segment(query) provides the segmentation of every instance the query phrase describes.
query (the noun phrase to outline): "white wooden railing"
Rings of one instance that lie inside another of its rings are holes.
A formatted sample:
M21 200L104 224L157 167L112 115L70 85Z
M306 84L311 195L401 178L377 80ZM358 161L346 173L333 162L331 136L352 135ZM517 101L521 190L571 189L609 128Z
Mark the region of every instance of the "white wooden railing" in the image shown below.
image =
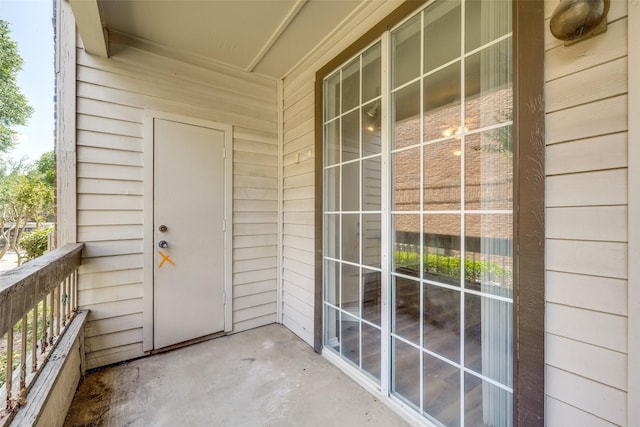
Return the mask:
M4 375L0 375L0 383L5 382L0 391L0 405L4 404L4 409L0 411L0 425L7 425L18 409L26 404L29 390L62 336L67 329L77 312L77 273L84 244L68 244L14 269L0 273L0 341L0 359L4 359L4 366L0 365Z

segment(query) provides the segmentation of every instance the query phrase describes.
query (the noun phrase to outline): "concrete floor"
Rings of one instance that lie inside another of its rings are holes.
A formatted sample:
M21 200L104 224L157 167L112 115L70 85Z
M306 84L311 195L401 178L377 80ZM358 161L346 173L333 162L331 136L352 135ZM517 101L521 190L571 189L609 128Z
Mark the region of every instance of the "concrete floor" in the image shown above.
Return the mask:
M249 331L208 341L170 352L140 359L90 373L79 387L64 426L267 426L407 426L405 422L391 410L329 363L283 326L271 325Z

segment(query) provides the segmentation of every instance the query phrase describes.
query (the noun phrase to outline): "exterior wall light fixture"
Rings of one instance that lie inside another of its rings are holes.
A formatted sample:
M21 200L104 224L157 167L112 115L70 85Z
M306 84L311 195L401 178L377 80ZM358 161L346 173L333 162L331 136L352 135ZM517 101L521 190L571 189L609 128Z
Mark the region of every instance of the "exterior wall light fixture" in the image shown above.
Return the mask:
M562 0L559 5L555 8L550 21L550 30L554 37L565 42L565 46L569 45L604 32L606 31L607 25L606 17L610 7L610 0Z

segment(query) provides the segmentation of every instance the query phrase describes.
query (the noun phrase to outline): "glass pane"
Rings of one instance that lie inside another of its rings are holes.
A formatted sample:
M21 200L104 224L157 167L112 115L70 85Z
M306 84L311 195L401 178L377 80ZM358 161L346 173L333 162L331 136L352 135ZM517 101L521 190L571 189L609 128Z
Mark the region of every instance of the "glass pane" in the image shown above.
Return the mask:
M506 40L491 46L467 58L465 65L465 126L470 130L486 127L512 120L512 98L511 39Z
M363 107L362 122L362 134L363 156L367 156L381 153L381 122L380 101L378 100L368 104Z
M343 113L352 109L360 104L360 61L358 57L344 67L342 71L342 111Z
M360 281L359 279L360 271L359 267L352 266L347 264L342 264L342 271L341 296L340 306L342 309L356 316L360 316L359 310L360 304L359 291L360 293Z
M513 210L513 161L511 147L511 126L509 126L467 136L465 143L465 207L470 210Z
M360 124L360 113L358 109L341 118L342 124L341 135L342 133L342 162L353 160L359 157L359 146Z
M460 426L460 373L459 369L441 360L427 354L423 354L424 392L424 402L423 407L425 413L431 416L444 425L451 427Z
M362 318L379 326L381 325L380 321L381 313L381 273L378 271L368 270L363 268L362 271L363 290L362 311Z
M399 273L418 277L420 269L420 216L416 214L397 214L393 216L393 233L392 237L393 259L393 271Z
M340 335L339 337L340 329L339 312L331 307L325 305L325 315L324 322L325 320L324 335L324 345L329 348L339 353L340 351Z
M325 205L325 211L330 212L340 211L339 197L340 195L340 171L339 167L332 167L325 170L325 181L324 185Z
M324 100L325 110L324 108L325 115L324 120L327 121L337 116L340 110L340 73L336 72L325 80L324 85Z
M339 263L329 260L325 260L324 285L324 301L337 306L339 301L340 277L340 268Z
M471 374L465 373L465 425L472 426L484 426L511 427L513 424L513 397L511 393L478 378Z
M510 32L512 19L511 0L494 0L490 1L474 0L465 0L466 25L465 32L465 51L468 52L477 48Z
M340 216L337 214L325 214L324 235L324 246L325 256L338 259L340 255L339 254L339 241L340 231L339 224Z
M423 203L424 201L423 209L427 211L442 210L459 210L461 207L461 144L460 140L447 140L428 144L423 147L424 166L423 167L423 188L424 192Z
M381 95L381 47L380 43L377 43L362 54L362 102L366 102Z
M511 298L512 296L513 280L512 213L506 214L469 214L465 216L465 281L468 288L491 294Z
M424 215L423 219L424 223L423 260L424 279L436 282L445 283L456 286L460 286L460 233L461 221L459 215L447 214L436 214L432 215Z
M443 356L457 363L460 358L460 292L432 285L424 284L423 322L424 348Z
M418 144L420 143L420 83L416 82L394 93L392 98L393 102L393 148L396 149Z
M420 285L418 281L393 276L393 307L392 332L399 336L420 345Z
M359 225L359 214L342 214L342 252L342 260L348 261L359 264L360 260L359 259L360 234Z
M327 166L334 165L340 161L340 143L339 120L335 120L325 125L324 129L325 133L324 138L325 142L324 155L324 165Z
M417 349L399 340L394 338L392 345L392 393L399 395L419 409L420 403L420 351Z
M381 334L380 330L362 322L362 369L376 379L379 384L380 382L381 360Z
M507 386L512 387L513 370L512 365L513 359L512 344L513 340L512 319L512 303L470 294L465 294L465 366L474 371Z
M418 14L392 33L392 59L393 87L395 88L419 76L420 72L420 14Z
M348 360L359 366L360 356L360 324L358 319L346 313L342 312L341 327L342 351L342 355Z
M461 98L460 80L461 68L459 61L424 78L424 140L426 141L448 137L455 136L459 138L463 129L461 125L461 110L460 106Z
M424 25L424 72L427 72L440 66L460 56L461 46L460 42L461 38L461 9L460 0L451 0L447 1L439 1L434 3L425 10Z
M342 211L360 211L360 161L354 162L342 165Z
M420 168L421 148L417 147L411 149L398 152L392 154L393 208L394 211L416 211L420 209ZM419 228L413 230L418 232Z
M362 264L372 267L381 268L381 218L380 214L362 214L362 230L363 234L362 249Z
M362 209L365 211L381 211L381 205L381 156L377 156L362 161L362 187L363 205Z

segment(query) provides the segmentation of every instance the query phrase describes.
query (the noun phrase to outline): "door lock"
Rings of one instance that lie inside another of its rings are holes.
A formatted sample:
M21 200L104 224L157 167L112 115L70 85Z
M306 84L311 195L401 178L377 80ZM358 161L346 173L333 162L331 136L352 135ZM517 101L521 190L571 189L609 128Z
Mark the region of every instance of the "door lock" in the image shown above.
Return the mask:
M159 231L162 232L166 232L168 229L169 228L165 225L160 225L159 227Z
M169 246L167 241L163 240L161 240L160 242L159 240L158 246L164 249L169 247L167 246Z

